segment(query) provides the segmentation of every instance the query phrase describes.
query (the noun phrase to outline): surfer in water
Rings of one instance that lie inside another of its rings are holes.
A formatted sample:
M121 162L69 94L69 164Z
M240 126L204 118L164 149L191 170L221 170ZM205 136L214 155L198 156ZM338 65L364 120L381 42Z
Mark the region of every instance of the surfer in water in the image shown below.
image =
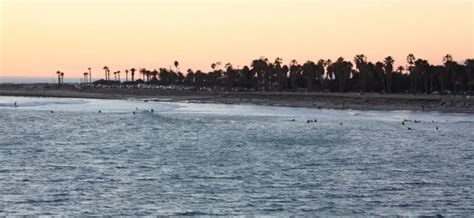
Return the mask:
M18 107L18 105L16 101L14 103L14 107Z

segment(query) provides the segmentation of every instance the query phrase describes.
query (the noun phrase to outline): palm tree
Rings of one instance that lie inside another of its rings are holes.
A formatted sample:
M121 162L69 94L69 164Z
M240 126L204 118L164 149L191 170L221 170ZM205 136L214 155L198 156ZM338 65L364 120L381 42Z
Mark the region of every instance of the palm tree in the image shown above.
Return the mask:
M451 79L452 84L451 89L454 91L456 91L457 87L457 83L456 79L458 71L457 72L458 66L458 64L453 60L453 56L449 54L448 54L443 57L443 61L445 68L445 87L448 88L448 81L450 81Z
M121 71L117 71L118 79L119 83L121 81L120 77Z
M266 80L264 77L266 73L268 66L268 62L267 64L268 59L261 57L262 58L253 60L251 65L252 69L257 75L257 79L256 90L259 90L261 87L266 81Z
M339 92L344 92L345 90L345 86L346 80L350 78L350 74L352 70L353 65L351 62L347 61L345 61L343 57L341 57L332 65L334 66L334 70L336 77L336 78L339 82Z
M466 72L468 76L468 81L469 91L472 91L472 87L474 86L474 59L467 59L465 62Z
M298 87L297 86L297 78L299 73L301 69L301 67L295 59L293 59L290 64L290 75L291 89L292 87L293 91L296 91Z
M448 54L444 56L443 59L443 63L450 62L448 61L453 61L453 56L450 54Z
M330 78L329 77L328 67L331 65L332 65L332 60L330 59L326 59L328 60L325 60L324 64L326 68L326 79Z
M438 83L440 86L439 91L444 92L446 88L445 86L446 82L445 81L447 80L446 75L446 70L444 66L440 65L434 67L433 72L436 76L438 79Z
M84 72L83 75L83 83L86 84L87 83L88 75L90 75L86 72Z
M365 92L366 88L367 76L367 57L363 54L359 54L354 57L354 62L356 65L357 70L358 68L359 74L359 81L360 91L361 93Z
M179 71L179 62L178 61L174 61L174 65L176 69L177 74Z
M385 87L386 81L386 77L384 69L384 64L381 62L376 62L375 67L375 71L378 76L378 77L381 81L382 86L384 91L386 90L386 85Z
M108 81L109 79L109 77L110 71L108 66L104 66L103 68L105 72L105 80Z
M65 76L64 72L61 72L60 77L61 75L61 83L64 84L64 74Z
M135 68L131 68L130 70L131 74L131 79L133 83L134 81L134 77L136 69Z
M389 56L384 59L384 69L386 74L387 80L386 91L389 93L393 92L392 91L392 80L393 68L393 64L395 60L390 56Z
M418 76L413 72L414 68L414 64L416 59L414 55L413 54L409 54L406 59L408 64L408 70L410 73L410 82L411 80L410 89L413 90L411 91L416 93L417 89L418 78L417 78Z
M315 63L311 61L307 61L304 65L303 63L302 70L303 76L305 77L307 85L306 84L307 91L312 91L313 89L313 80L315 80L317 71L317 67Z
M236 77L236 73L231 63L227 63L225 66L226 69L225 74L225 80L227 88L227 91L232 91L232 89L234 85Z
M125 70L126 76L126 81L128 81L128 76L129 70L127 69Z
M397 66L397 70L399 75L397 75L397 91L400 91L400 81L402 77L403 73L403 72L405 69L404 67L400 65L398 68Z
M91 71L91 67L88 68L89 74L88 72L89 76L89 83L92 84Z
M143 81L145 81L145 77L147 70L145 68L141 68L140 71L140 72L142 75Z
M195 84L195 74L192 69L188 69L187 72L185 79L185 83L186 85L190 85L190 86L194 84Z
M62 84L61 83L61 71L56 71L56 73L58 77L58 85Z
M419 89L427 93L431 92L430 91L430 83L429 79L430 75L427 74L429 73L428 69L430 65L429 65L428 61L421 59L417 59L415 62L414 70L413 71L420 81L419 82L423 86Z

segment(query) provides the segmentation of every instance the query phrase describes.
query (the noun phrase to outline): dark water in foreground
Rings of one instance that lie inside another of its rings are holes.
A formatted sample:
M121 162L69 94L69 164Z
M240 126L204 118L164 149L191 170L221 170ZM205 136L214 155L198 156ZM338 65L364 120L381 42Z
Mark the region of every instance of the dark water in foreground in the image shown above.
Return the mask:
M124 101L16 98L0 97L0 215L48 214L53 215L359 215L472 215L474 210L473 182L474 174L474 117L470 115L451 115L405 112L363 112L246 106L151 103ZM416 119L422 122L401 125L402 119ZM304 121L318 118L318 123L308 124ZM9 105L18 100L20 107L14 108ZM153 114L144 110L154 108Z

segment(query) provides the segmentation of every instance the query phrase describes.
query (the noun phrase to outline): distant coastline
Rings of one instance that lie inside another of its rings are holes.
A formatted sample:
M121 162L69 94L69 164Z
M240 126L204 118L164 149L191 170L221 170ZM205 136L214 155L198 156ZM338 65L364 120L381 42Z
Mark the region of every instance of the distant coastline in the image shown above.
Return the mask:
M57 81L56 75L49 77L32 77L12 76L0 76L0 84L25 84L46 83L56 83ZM79 83L81 82L81 78L77 77L67 77L69 78L65 78L65 83ZM96 78L91 78L94 79Z
M358 93L335 93L313 92L252 92L235 91L237 92L185 90L146 89L134 88L113 88L79 87L71 85L65 85L61 87L51 84L0 84L0 96L7 96L53 97L74 98L117 99L138 99L158 101L234 104L246 104L276 106L340 109L369 110L402 110L425 111L435 111L451 113L474 113L474 97L466 95L431 95L421 94L417 95L407 94L389 94L367 93L362 95Z

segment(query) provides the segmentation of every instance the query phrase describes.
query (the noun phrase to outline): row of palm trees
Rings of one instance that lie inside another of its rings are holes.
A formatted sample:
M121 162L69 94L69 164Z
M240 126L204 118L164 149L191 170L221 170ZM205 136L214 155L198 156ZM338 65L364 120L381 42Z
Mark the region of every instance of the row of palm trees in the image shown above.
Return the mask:
M58 81L58 85L64 84L64 74L65 76L64 72L58 71L56 71L56 73Z
M212 71L206 73L199 70L195 71L188 69L185 76L179 69L179 61L174 62L175 69L160 68L156 70L139 69L133 68L125 70L125 82L121 82L121 71L115 71L113 81L110 76L111 71L108 66L103 67L105 78L94 82L96 84L127 84L131 85L143 83L157 85L184 85L196 87L197 89L208 88L216 90L237 91L253 90L258 91L296 91L301 90L310 91L355 92L415 93L452 92L460 93L473 90L474 82L474 59L468 59L462 64L455 62L450 54L443 56L443 65L432 65L426 59L417 58L412 54L407 55L406 66L394 66L395 59L390 56L374 63L369 61L364 54L357 54L352 62L340 57L336 61L321 59L315 62L311 60L301 64L295 60L291 60L288 65L283 64L283 60L278 57L273 62L263 57L253 60L249 66L234 68L232 64L228 63L223 66L221 62L216 62L211 64ZM88 77L91 84L91 67L88 72L84 73L84 78ZM142 74L140 78L136 79L136 73Z

